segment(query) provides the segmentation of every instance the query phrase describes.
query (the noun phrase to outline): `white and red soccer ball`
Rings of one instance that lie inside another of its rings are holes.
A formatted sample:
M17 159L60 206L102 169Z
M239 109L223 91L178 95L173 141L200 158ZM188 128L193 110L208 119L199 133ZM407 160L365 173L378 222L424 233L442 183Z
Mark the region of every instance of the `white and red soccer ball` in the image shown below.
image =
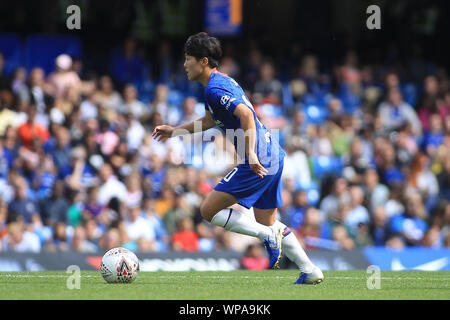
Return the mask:
M118 247L119 248L114 248L105 253L102 259L100 269L102 275L106 282L111 283L129 283L133 282L136 278L138 274L139 270L139 261L136 255L132 252L126 248Z

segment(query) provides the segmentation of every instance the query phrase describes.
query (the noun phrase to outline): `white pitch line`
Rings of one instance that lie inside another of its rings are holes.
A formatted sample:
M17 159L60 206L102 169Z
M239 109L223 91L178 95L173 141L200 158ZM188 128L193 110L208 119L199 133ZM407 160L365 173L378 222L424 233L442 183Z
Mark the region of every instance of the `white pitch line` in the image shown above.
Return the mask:
M152 276L149 272L145 272L145 278L165 279L176 278L192 278L221 279L227 279L236 278L236 276L209 276L195 275L197 276L182 275ZM9 278L66 278L70 275L32 275L10 274L0 274L0 278L4 277ZM431 278L409 277L380 277L381 280L407 280L446 281L450 281L450 278ZM291 279L294 277L282 276L265 276L241 276L238 278L245 279ZM367 278L361 277L325 277L325 279L352 280L367 280ZM100 278L100 275L81 275L81 278ZM141 276L143 275L141 272Z

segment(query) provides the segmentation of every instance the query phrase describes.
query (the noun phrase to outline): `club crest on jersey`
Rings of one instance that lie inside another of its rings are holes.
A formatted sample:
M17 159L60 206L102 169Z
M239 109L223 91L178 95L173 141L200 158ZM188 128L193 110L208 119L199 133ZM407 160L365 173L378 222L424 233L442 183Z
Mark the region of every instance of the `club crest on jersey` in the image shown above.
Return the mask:
M231 98L230 100L230 96L226 95L225 95L221 97L220 102L224 107L225 105L225 107L228 111L231 104L231 102L232 102L237 99L235 98Z
M221 104L225 106L228 101L229 101L230 97L231 96L225 95L221 97L220 102Z

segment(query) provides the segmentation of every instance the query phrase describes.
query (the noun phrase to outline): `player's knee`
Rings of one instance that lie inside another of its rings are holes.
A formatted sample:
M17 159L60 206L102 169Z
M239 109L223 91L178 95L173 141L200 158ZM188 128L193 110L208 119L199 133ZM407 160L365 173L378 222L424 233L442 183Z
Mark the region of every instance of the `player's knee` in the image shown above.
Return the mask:
M201 204L200 209L200 213L203 218L209 222L211 222L212 218L213 218L214 214L210 209L207 203L205 203L205 202Z

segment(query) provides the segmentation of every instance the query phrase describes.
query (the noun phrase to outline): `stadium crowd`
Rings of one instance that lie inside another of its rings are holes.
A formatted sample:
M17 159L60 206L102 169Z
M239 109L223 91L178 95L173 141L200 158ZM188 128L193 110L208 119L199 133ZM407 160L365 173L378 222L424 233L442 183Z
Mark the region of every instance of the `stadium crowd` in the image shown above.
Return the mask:
M23 66L8 74L3 73L4 57L0 53L0 250L21 252L60 251L97 252L120 246L140 252L233 250L262 253L252 246L260 241L215 227L201 219L199 208L201 201L233 166L225 162L188 159L187 145L178 138L162 143L151 139L152 128L160 124L178 125L200 118L205 110L200 90L193 91L181 67L182 57L170 60L167 46L161 46L160 55L147 63L136 51L133 42L127 41L123 50L115 51L110 74L85 75L82 62L63 54L57 57L54 71L47 75L39 66L27 71ZM450 247L450 79L448 73L438 66L432 68L417 59L404 67L358 63L358 52L349 51L343 60L325 72L317 55L304 53L272 60L255 46L239 61L230 49L225 51L219 70L235 78L244 88L263 124L279 133L280 140L287 154L283 174L283 207L279 209L279 218L294 231L307 250L322 248L350 250L367 246L383 246L397 248L409 246ZM149 96L143 100L142 88L136 81L140 76L154 83ZM221 139L203 143L203 159L219 147ZM145 68L159 69L157 78Z

